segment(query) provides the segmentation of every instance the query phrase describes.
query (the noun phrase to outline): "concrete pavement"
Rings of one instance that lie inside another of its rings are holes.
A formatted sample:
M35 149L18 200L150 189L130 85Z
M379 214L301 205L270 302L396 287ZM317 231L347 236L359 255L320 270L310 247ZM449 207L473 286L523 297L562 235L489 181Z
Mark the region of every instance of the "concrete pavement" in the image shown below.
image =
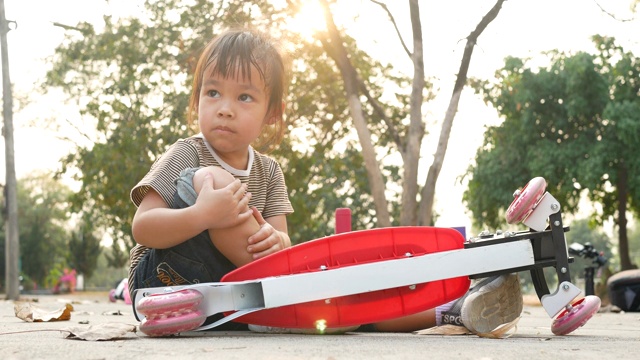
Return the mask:
M89 341L66 339L67 333L56 330L74 327L86 327L97 324L112 323L136 324L131 307L123 302L109 303L106 293L79 293L71 295L46 295L32 296L24 295L23 299L38 300L34 305L46 310L56 310L68 302L74 306L70 321L28 323L14 316L14 301L0 300L0 359L119 359L242 359L319 359L324 360L355 359L415 359L430 358L531 360L538 359L638 359L640 347L640 313L598 313L583 327L568 336L554 336L550 330L551 320L541 306L530 303L526 305L515 334L506 339L486 339L471 335L419 335L399 333L350 333L342 335L300 335L260 334L249 332L191 332L168 338L150 338L141 333L128 333L120 339L105 341Z

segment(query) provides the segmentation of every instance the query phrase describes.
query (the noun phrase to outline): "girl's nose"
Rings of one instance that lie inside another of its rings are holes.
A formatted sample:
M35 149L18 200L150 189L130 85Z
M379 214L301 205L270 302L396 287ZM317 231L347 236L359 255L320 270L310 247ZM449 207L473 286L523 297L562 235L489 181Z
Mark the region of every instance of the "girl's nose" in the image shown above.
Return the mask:
M231 104L227 101L221 101L218 109L217 114L220 117L229 117L227 118L233 117L233 112Z

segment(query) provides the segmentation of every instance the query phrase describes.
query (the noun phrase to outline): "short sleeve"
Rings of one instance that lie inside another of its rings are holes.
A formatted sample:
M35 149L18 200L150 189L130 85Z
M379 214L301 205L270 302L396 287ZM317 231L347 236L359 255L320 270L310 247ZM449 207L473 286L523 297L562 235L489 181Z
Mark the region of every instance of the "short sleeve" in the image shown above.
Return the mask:
M133 203L138 207L150 189L155 190L163 199L169 207L175 207L174 200L174 194L176 190L175 181L183 169L200 166L200 161L196 147L191 143L184 140L178 140L159 158L154 162L149 171L131 191L130 196Z
M268 177L267 196L264 209L262 214L265 219L269 217L280 215L288 215L294 212L288 194L288 190L286 186L284 175L282 170L278 163L272 160Z

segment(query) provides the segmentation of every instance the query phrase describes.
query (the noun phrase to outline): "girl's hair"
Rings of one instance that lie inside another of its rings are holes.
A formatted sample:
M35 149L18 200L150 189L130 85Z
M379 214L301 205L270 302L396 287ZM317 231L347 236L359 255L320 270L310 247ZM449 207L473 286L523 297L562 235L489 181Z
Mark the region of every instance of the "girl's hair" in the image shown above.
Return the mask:
M199 59L194 73L193 84L188 110L188 117L189 125L193 125L198 112L199 97L206 69L225 78L246 78L250 80L251 72L251 67L255 67L264 82L268 96L267 118L274 118L273 126L267 127L253 145L260 151L267 151L281 142L284 133L283 108L282 106L287 86L287 78L284 59L279 48L274 41L265 34L252 30L242 29L244 30L229 30L212 39L206 46Z

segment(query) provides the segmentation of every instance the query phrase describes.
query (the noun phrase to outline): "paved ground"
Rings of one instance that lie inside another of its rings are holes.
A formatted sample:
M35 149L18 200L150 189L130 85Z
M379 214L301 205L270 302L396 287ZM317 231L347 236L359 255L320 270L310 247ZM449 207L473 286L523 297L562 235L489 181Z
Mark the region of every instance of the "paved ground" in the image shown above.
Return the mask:
M554 336L549 329L551 321L542 308L534 304L526 305L515 335L505 339L486 339L471 335L435 335L350 333L342 335L267 335L248 332L198 333L192 332L169 338L150 338L140 333L128 333L120 339L108 341L89 341L66 339L67 333L58 330L72 327L87 328L91 325L110 323L136 324L131 307L122 302L109 303L106 293L79 293L72 295L55 296L51 295L27 296L22 298L37 300L35 305L46 310L56 310L68 302L74 306L70 321L29 323L14 316L14 301L0 300L0 359L136 359L240 359L244 360L265 359L415 359L419 358L492 359L530 360L537 359L637 359L640 346L640 313L599 313L587 324L569 336Z

